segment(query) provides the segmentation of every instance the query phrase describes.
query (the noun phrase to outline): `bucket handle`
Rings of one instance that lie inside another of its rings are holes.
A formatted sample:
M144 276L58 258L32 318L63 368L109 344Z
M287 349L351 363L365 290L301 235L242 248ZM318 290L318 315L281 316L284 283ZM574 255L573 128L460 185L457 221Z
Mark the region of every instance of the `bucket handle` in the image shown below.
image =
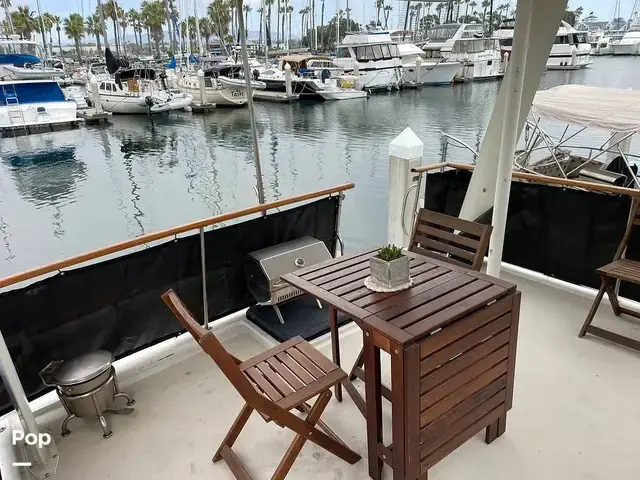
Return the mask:
M56 387L55 383L53 383L52 378L53 373L59 365L63 363L62 361L53 360L45 367L38 373L44 385L49 386Z

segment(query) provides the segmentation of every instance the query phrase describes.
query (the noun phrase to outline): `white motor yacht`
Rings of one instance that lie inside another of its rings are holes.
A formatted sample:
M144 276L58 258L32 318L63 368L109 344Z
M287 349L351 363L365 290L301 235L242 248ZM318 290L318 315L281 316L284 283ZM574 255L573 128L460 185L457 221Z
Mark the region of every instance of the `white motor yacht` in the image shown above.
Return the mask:
M363 32L365 33L350 34L346 35L339 46L337 53L336 64L347 73L353 73L358 69L359 83L363 89L368 90L399 88L402 76L402 66L397 44L392 41L388 32Z
M410 43L398 43L398 51L402 62L403 72L401 80L401 85L447 85L451 83L457 75L461 73L462 64L458 62L454 62L443 60L427 59L424 51L414 44ZM420 59L420 68L418 68L418 59Z
M588 39L588 32L577 30L566 22L562 20L559 28L547 62L547 69L552 70L575 70L587 67L591 64L590 56L592 47ZM515 23L515 19L508 19L503 22L495 33L499 40L501 50L503 57L506 52L511 56Z
M504 74L499 46L497 38L484 38L482 25L477 23L463 24L456 23L435 26L429 32L429 40L422 46L427 58L434 60L443 59L452 62L456 62L461 65L459 77L463 80L468 81L495 79L501 78Z
M0 39L0 79L5 80L29 80L64 77L66 72L61 68L47 67L41 59L46 58L46 54L36 42L25 40L20 40L17 35L12 35L10 38Z
M611 55L636 55L640 54L640 24L634 23L620 40L611 42Z

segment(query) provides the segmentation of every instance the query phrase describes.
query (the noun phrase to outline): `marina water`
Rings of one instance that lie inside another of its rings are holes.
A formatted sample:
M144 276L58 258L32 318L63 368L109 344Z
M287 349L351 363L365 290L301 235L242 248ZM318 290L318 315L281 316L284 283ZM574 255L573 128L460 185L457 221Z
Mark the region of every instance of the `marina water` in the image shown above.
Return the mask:
M205 117L183 112L162 116L114 116L109 127L92 127L0 140L0 277L150 232L248 206L257 203L248 109L220 109ZM258 102L255 106L266 198L273 200L350 181L356 184L343 206L341 229L347 252L386 241L388 145L407 125L423 140L425 161L436 163L442 158L441 132L452 134L478 151L500 87L500 81L377 94L368 99L338 102L279 104ZM618 88L638 88L640 61L637 57L597 57L587 70L546 72L540 89L571 83ZM607 141L608 133L588 129L571 142L598 145ZM470 161L472 156L467 150L449 148L449 160ZM543 122L548 132L560 136L566 126Z

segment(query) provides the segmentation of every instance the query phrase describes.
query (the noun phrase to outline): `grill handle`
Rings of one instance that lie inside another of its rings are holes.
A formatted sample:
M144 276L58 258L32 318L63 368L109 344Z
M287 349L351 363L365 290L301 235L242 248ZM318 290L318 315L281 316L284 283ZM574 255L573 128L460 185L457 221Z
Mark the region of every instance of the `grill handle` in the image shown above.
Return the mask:
M58 386L52 381L52 375L59 365L63 363L63 361L59 361L53 360L45 367L38 373L44 385L54 387Z

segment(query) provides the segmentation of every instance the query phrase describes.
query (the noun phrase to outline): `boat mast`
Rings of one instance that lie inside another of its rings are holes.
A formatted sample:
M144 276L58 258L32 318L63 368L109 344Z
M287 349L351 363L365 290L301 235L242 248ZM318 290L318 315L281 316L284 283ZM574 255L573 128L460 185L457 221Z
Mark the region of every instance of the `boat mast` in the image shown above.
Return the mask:
M240 34L242 53L243 66L246 89L248 111L250 120L256 176L258 199L260 204L265 203L265 199L260 159L257 133L254 110L252 90L251 79L251 72L249 68L248 52L247 50L244 20L244 16L239 13L238 20ZM237 12L243 12L243 0L237 0ZM265 211L262 215L266 215Z
M100 22L101 32L104 42L105 49L110 47L109 46L106 27L103 8L101 0L97 0L98 11L99 15Z
M336 0L336 16L337 20L336 25L336 54L337 56L339 41L340 41L339 36L340 38L340 17L341 19L340 10L340 0ZM347 13L347 19L348 17L348 11Z
M203 55L203 51L201 38L199 25L198 10L198 0L194 0L194 12L195 18L196 40L197 38L199 56L202 57Z
M264 37L263 36L264 41L265 61L265 67L269 67L268 51L267 32L267 28L266 19L267 13L265 9L265 4L264 0L262 0L261 3L262 14L262 18ZM269 36L272 34L269 32Z
M40 2L40 0L36 1L39 20L40 26L42 34L43 46L43 48L45 56L44 60L46 61L47 59L47 47L45 37L45 32L44 23L41 11Z

